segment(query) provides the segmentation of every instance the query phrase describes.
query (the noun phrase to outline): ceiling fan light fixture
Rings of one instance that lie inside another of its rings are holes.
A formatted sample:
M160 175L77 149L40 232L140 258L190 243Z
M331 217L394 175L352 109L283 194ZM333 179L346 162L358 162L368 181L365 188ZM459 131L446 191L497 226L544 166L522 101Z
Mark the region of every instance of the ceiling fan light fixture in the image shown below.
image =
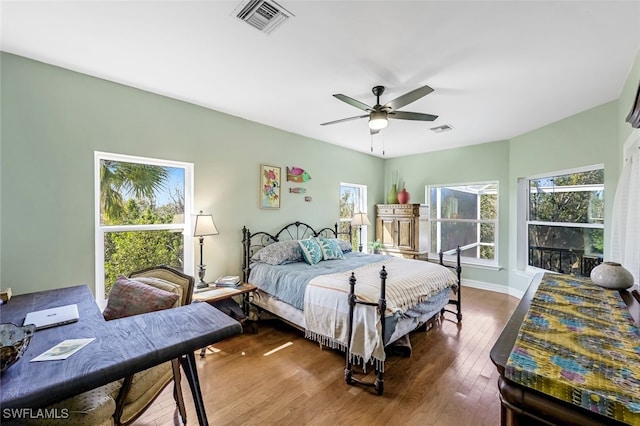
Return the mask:
M385 112L381 111L374 111L370 113L369 124L369 128L373 130L380 130L385 128L388 124L387 116Z

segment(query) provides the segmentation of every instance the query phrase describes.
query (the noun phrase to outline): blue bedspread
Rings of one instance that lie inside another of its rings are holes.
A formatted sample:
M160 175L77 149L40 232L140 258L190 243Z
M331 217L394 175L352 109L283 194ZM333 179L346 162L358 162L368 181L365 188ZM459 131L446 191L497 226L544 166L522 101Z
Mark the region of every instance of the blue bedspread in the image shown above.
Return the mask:
M376 254L366 254L358 252L345 253L345 259L322 261L315 265L310 265L304 262L300 262L275 266L263 263L252 263L249 282L261 289L298 309L303 310L304 306L304 297L307 284L310 280L320 275L349 271L370 263L382 261L391 256Z

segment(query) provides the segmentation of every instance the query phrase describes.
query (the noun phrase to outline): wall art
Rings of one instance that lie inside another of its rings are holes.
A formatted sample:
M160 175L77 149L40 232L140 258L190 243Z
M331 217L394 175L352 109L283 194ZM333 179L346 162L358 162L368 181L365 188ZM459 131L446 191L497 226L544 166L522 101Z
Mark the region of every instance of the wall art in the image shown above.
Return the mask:
M308 172L303 169L299 167L286 167L287 177L287 181L290 181L300 183L310 181L311 177Z
M281 168L279 167L261 164L260 169L260 208L265 209L279 209L281 202Z

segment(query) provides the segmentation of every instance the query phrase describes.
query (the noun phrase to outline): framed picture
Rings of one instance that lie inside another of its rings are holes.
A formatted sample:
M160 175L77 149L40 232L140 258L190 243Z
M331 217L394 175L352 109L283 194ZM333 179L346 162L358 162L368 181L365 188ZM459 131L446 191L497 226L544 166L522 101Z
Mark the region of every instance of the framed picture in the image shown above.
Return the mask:
M279 167L261 164L260 169L260 208L265 209L279 209L281 200L281 168Z

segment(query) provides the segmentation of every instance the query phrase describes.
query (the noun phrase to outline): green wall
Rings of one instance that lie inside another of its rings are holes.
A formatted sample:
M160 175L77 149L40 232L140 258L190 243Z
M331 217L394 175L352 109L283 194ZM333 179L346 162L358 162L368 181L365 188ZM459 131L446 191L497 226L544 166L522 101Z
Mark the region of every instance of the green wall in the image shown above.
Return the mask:
M467 183L477 181L498 180L500 189L499 212L499 270L468 266L463 268L463 279L475 286L521 295L532 278L517 269L517 184L518 178L597 164L605 164L605 215L611 219L614 196L621 169L622 147L632 129L624 120L630 109L640 80L640 56L639 52L624 86L619 99L588 110L506 141L478 145L386 160L385 165L385 196L390 186L390 176L393 171L398 171L399 178L405 181L413 202L425 203L425 186L431 184ZM611 230L610 219L605 221L605 259L609 253Z
M223 274L239 273L241 265L241 230L244 224L254 230L273 230L294 220L303 220L313 226L332 226L338 218L339 182L367 184L371 201L382 196L383 176L378 172L384 167L381 159L179 101L5 53L1 58L2 127L1 132L1 286L11 288L15 294L85 283L94 288L94 150L194 163L195 209L212 212L221 235L206 238L204 253L208 280ZM307 170L313 178L305 186L313 202L304 202L304 195L288 193L284 180L280 210L260 210L259 205L259 171L261 163L279 166L299 166Z
M504 266L508 260L509 248L507 239L509 194L507 190L509 179L509 141L501 141L456 149L452 149L390 159L385 161L386 193L390 187L390 175L397 171L399 179L405 182L405 187L411 195L411 202L426 203L426 185L464 183L484 181L498 181L500 194L499 203L499 226L498 233L499 249L498 256L500 265ZM505 270L498 271L486 268L464 266L463 277L467 284L505 291L508 284L508 277ZM498 285L502 288L493 288Z
M476 286L519 295L526 289L531 277L517 270L516 241L517 227L517 186L518 178L597 164L605 164L605 191L606 215L610 218L614 194L620 172L620 151L618 141L618 115L617 102L611 102L509 140L387 160L385 164L386 188L389 184L389 176L397 169L400 178L407 182L407 188L415 202L425 203L425 186L431 184L447 184L497 180L499 184L499 199L498 258L500 270L493 270L483 267L463 266L463 279ZM610 222L605 221L605 247L609 244Z
M373 212L375 203L384 203L392 171L397 171L415 202L425 203L425 185L497 180L500 186L499 270L474 267L464 267L463 278L469 284L519 295L525 290L530 278L516 270L517 180L521 177L596 164L605 164L606 215L610 216L621 163L621 148L632 129L625 121L640 81L640 53L636 58L619 99L509 140L384 160L193 105L4 53L0 57L1 130L0 149L0 285L19 293L86 283L92 288L94 280L94 189L93 152L100 151L159 158L195 163L195 209L213 212L220 235L206 238L204 262L207 266L207 278L239 271L241 258L240 230L244 224L255 230L272 229L300 218L313 225L332 225L338 216L338 186L341 181L368 185L369 211ZM306 186L314 201L305 204L302 196L284 191L281 210L260 210L258 204L259 163L306 168L313 178ZM610 237L610 221L605 222L605 258Z
M530 278L516 271L517 261L515 253L517 230L517 182L520 178L598 164L604 164L605 176L605 259L609 254L611 225L610 221L615 191L620 172L620 162L621 152L618 145L617 102L611 102L576 115L512 139L510 143L509 172L510 176L509 185L510 200L509 213L509 246L513 248L508 266L511 272L509 283L514 288L525 290Z

